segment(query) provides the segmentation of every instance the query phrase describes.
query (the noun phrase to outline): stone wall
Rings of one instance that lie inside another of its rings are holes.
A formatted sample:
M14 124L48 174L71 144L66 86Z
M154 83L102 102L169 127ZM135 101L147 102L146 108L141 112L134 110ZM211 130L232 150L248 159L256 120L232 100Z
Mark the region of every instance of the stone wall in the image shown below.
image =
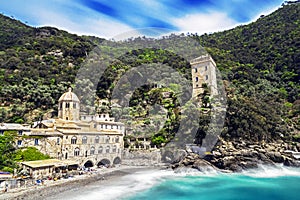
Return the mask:
M122 163L123 165L140 166L159 166L164 164L161 161L161 151L158 149L153 151L147 150L142 150L130 151L127 149L125 149L123 153L123 159Z

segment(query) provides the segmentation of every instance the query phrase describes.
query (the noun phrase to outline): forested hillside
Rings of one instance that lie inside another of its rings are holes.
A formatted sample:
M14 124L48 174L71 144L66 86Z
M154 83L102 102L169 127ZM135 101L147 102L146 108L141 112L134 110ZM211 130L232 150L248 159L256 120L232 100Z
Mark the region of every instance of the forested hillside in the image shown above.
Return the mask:
M70 85L74 80L76 72L79 66L93 46L90 41L78 36L51 27L33 28L25 25L20 22L1 15L0 16L0 95L1 99L0 118L1 121L22 123L36 117L50 109L55 108L56 102L59 97Z
M209 35L195 36L206 49L213 57L218 65L218 67L222 72L224 79L229 81L228 86L229 107L227 120L228 136L241 136L251 138L259 136L261 138L284 135L288 135L293 132L299 134L300 94L300 17L300 4L286 5L275 12L267 16L263 16L255 22L245 26L240 26L230 30Z
M296 140L300 138L299 130L300 96L300 74L300 4L284 6L270 15L262 17L251 24L237 27L231 30L210 34L186 36L199 41L213 57L223 77L228 97L228 108L223 137L229 139L243 138L251 140L271 140L275 139ZM102 39L94 37L80 37L51 27L35 28L29 27L17 21L4 16L0 16L0 103L0 121L21 123L36 120L46 113L51 113L55 111L58 98L73 83L78 69L89 53ZM118 78L127 69L141 63L152 63L159 62L171 65L186 76L190 77L189 65L168 52L152 49L131 51L124 57L120 58L120 63L112 63L111 68L106 71L106 76L102 77L96 94L101 97L108 97ZM146 117L147 104L155 101L161 98L157 89L147 87L137 91L131 101L133 118ZM160 99L172 119L164 133L152 139L158 144L166 141L166 134L176 132L178 116L176 97L166 100ZM199 137L203 137L207 128L204 118L200 123ZM144 124L149 124L149 120L144 120ZM152 96L157 93L157 99Z

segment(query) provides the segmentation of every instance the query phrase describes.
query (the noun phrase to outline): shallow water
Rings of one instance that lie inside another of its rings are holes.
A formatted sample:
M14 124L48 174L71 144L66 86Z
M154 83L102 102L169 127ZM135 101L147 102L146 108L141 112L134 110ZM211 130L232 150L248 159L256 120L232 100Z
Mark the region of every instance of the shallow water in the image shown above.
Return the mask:
M173 171L161 170L153 170L139 171L135 173L119 177L114 178L108 181L91 183L76 190L67 191L48 199L87 199L92 200L111 199L134 200L140 199L147 200L157 200L155 199L168 200L170 199L175 200L199 199L212 200L232 200L236 199L243 200L271 200L292 199L290 200L300 199L300 169L278 167L274 168L262 167L259 169L252 170L237 174L224 174L213 171L206 173L201 173L194 171L175 173Z

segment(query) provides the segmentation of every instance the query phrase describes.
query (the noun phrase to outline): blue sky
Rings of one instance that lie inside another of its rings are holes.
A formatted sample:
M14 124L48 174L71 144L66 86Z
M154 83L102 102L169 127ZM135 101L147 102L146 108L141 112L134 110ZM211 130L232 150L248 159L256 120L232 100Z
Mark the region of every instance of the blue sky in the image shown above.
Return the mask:
M136 33L142 32L141 29L149 27L161 28L178 32L188 32L201 34L214 32L229 29L241 24L245 24L255 20L262 14L267 14L277 9L284 0L8 0L3 0L0 4L0 12L8 16L12 16L17 19L27 23L29 25L38 27L43 26L52 26L78 34L93 35L107 38L111 38L128 31Z

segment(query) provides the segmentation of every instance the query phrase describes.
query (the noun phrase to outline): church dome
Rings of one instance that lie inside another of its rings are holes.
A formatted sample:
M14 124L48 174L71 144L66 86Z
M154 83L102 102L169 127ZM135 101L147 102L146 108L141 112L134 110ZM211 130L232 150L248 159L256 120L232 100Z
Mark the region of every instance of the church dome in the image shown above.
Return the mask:
M69 87L68 92L64 93L59 99L59 102L64 101L80 102L79 99L75 93L73 93L71 87L70 89Z

